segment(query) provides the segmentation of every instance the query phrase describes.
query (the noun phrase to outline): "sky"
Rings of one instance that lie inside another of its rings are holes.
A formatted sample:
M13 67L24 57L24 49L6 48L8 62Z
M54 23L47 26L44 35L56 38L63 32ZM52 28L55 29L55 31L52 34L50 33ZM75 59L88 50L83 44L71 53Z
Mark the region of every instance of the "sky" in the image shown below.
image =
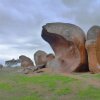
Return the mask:
M77 25L81 27L85 32L86 33L89 28L94 25L100 25L100 12L99 14L100 6L100 0L0 0L0 63L4 63L5 60L9 60L13 58L17 59L20 55L25 55L29 57L33 60L33 56L36 51L38 50L42 50L48 52L46 53L50 53L53 52L51 48L48 43L47 43L42 39L41 34L42 26L46 24L46 23L57 22L71 23Z

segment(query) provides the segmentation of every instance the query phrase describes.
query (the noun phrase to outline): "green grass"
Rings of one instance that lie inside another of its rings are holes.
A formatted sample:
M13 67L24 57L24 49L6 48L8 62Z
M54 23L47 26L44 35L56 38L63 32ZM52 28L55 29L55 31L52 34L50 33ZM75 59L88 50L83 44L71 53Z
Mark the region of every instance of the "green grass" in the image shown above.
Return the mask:
M100 74L95 74L94 77L99 78L100 78Z
M71 93L71 89L67 87L68 88L64 87L66 88L59 89L59 88L54 91L55 94L58 95L65 95Z
M78 98L81 100L100 100L100 88L98 88L91 86L89 86L84 89L80 91L79 90Z
M0 90L8 90L8 91L12 89L12 86L6 83L4 83L0 82Z
M38 94L33 92L31 95L27 96L20 97L18 100L43 100Z
M84 81L79 79L77 79L77 75L78 76L87 80L92 77L97 80L100 81L99 77L100 75L100 74L88 74L80 75L82 74L76 75L72 75L76 77L72 78L72 76L65 76L54 74L42 74L31 76L26 75L17 73L13 70L14 71L3 70L5 71L0 72L0 100L99 100L100 98L100 87L98 87L94 85L88 84ZM85 76L87 77L84 77Z

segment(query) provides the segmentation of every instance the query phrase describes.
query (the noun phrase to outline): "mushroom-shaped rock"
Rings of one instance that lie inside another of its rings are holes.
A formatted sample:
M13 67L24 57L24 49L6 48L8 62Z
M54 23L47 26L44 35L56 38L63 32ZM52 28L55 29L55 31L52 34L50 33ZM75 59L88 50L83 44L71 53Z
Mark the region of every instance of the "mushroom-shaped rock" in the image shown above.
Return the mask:
M22 68L23 67L27 67L34 66L34 65L31 59L30 58L23 55L22 55L18 57L20 58L19 59L21 63Z
M45 66L47 61L46 62L47 58L46 60L47 53L41 50L38 50L34 55L34 59L36 66Z
M85 46L85 35L82 29L79 27L75 25L68 23L49 23L43 26L42 35L43 39L48 42L54 51L55 55L55 59L53 59L50 63L49 61L49 65L48 63L47 66L52 68L54 71L67 72L86 71L88 70L87 63L87 56Z
M88 54L89 69L92 73L96 73L100 72L100 26L94 26L92 27L88 30L87 35L86 47Z

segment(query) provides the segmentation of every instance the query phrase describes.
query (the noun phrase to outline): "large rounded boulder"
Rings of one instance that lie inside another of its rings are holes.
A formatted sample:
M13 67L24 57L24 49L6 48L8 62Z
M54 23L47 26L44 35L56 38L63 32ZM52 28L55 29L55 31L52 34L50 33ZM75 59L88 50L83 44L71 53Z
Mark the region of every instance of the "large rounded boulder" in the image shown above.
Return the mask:
M47 53L41 50L40 50L36 51L36 53L34 55L34 59L36 66L45 66L47 62L46 55L47 57Z
M51 68L52 68L52 70L60 72L69 72L86 71L88 70L87 63L87 55L85 47L85 35L82 29L79 27L75 25L68 23L49 23L45 25L44 24L42 31L42 38L49 43L53 50L55 54L55 58L50 62L48 62L50 63L46 65Z
M94 26L92 27L88 30L87 35L86 47L88 54L89 69L92 73L96 73L100 72L100 26Z
M22 55L18 57L20 58L19 59L21 63L22 68L23 67L27 67L34 66L34 65L31 59L30 58L23 55Z
M51 61L55 58L54 54L50 53L51 54L47 54L46 59L47 59L47 63Z

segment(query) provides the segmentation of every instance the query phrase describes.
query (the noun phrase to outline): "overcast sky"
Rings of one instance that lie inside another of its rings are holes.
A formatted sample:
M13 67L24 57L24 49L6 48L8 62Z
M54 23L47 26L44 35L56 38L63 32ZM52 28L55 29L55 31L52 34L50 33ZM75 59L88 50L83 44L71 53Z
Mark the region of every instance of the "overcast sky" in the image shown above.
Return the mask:
M49 52L53 52L52 51L49 45L41 38L41 34L42 26L47 23L50 22L60 22L71 23L75 24L79 26L86 32L91 26L96 25L100 25L100 12L99 14L100 6L100 0L0 0L0 62L14 58L16 59L17 58L21 55L25 55L33 59L33 54L38 50L43 50L49 53Z

